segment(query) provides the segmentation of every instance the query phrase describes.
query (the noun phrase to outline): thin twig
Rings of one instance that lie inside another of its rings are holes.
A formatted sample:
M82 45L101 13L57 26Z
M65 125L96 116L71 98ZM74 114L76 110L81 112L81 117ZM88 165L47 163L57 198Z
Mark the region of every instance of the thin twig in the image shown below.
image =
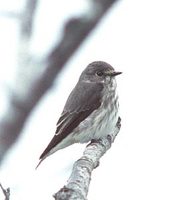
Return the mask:
M10 198L10 188L4 189L1 183L0 182L0 187L5 197L5 200L9 200Z

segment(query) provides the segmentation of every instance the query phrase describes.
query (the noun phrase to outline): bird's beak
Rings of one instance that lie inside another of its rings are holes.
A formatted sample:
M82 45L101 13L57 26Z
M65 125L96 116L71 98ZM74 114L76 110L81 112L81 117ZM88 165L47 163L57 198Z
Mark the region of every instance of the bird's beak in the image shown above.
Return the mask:
M111 73L110 76L116 76L122 74L122 72L115 72L115 71Z
M109 76L116 76L122 74L122 72L111 71L107 71L105 74Z

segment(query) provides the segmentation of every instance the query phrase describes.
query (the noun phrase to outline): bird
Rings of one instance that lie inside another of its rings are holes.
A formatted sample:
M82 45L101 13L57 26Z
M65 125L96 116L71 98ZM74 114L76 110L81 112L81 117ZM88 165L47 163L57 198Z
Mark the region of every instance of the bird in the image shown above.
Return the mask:
M96 140L105 137L111 133L115 127L118 120L118 114L119 106L117 90L117 85L115 77L123 72L116 72L112 66L106 62L102 61L94 61L87 66L81 74L77 83L73 90L71 92L67 100L63 110L56 125L56 130L54 135L50 142L46 148L40 156L38 164L36 168L40 165L43 160L58 150L65 148L75 143L86 143L92 140Z

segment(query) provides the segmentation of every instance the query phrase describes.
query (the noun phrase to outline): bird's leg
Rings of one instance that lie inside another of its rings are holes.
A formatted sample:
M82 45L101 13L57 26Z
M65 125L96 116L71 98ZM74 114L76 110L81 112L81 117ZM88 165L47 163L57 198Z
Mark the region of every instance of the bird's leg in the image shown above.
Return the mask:
M118 117L118 121L117 121L116 125L120 130L121 124L121 117Z

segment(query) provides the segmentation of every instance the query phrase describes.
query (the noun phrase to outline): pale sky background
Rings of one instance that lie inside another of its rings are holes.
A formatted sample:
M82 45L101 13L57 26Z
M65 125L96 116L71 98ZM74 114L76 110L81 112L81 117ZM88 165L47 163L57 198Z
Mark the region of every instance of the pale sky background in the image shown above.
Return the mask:
M122 119L122 128L112 147L102 159L98 168L94 170L88 196L88 200L113 199L133 200L137 199L146 200L176 200L184 200L184 194L184 83L184 0L156 0L152 1L144 0L124 0L117 3L67 64L67 68L56 81L53 87L41 101L32 114L23 131L22 136L7 157L0 169L0 180L3 185L11 188L11 200L30 200L37 199L52 200L52 194L58 191L66 182L71 172L73 163L82 155L85 145L78 144L59 151L45 160L35 172L35 167L42 152L52 137L55 131L55 125L70 91L76 83L81 72L88 63L97 60L102 60L110 63L118 71L123 71L123 75L117 77L120 102L120 115ZM60 24L65 22L69 17L86 11L87 5L85 0L68 1L52 0L54 1L41 0L36 15L34 32L31 50L36 57L42 58L46 55L57 40L57 35L60 29ZM7 90L12 87L16 69L19 25L16 20L0 16L0 107L1 117L5 107ZM10 10L17 11L21 9L24 1L0 0L0 10ZM0 191L0 199L4 198Z

